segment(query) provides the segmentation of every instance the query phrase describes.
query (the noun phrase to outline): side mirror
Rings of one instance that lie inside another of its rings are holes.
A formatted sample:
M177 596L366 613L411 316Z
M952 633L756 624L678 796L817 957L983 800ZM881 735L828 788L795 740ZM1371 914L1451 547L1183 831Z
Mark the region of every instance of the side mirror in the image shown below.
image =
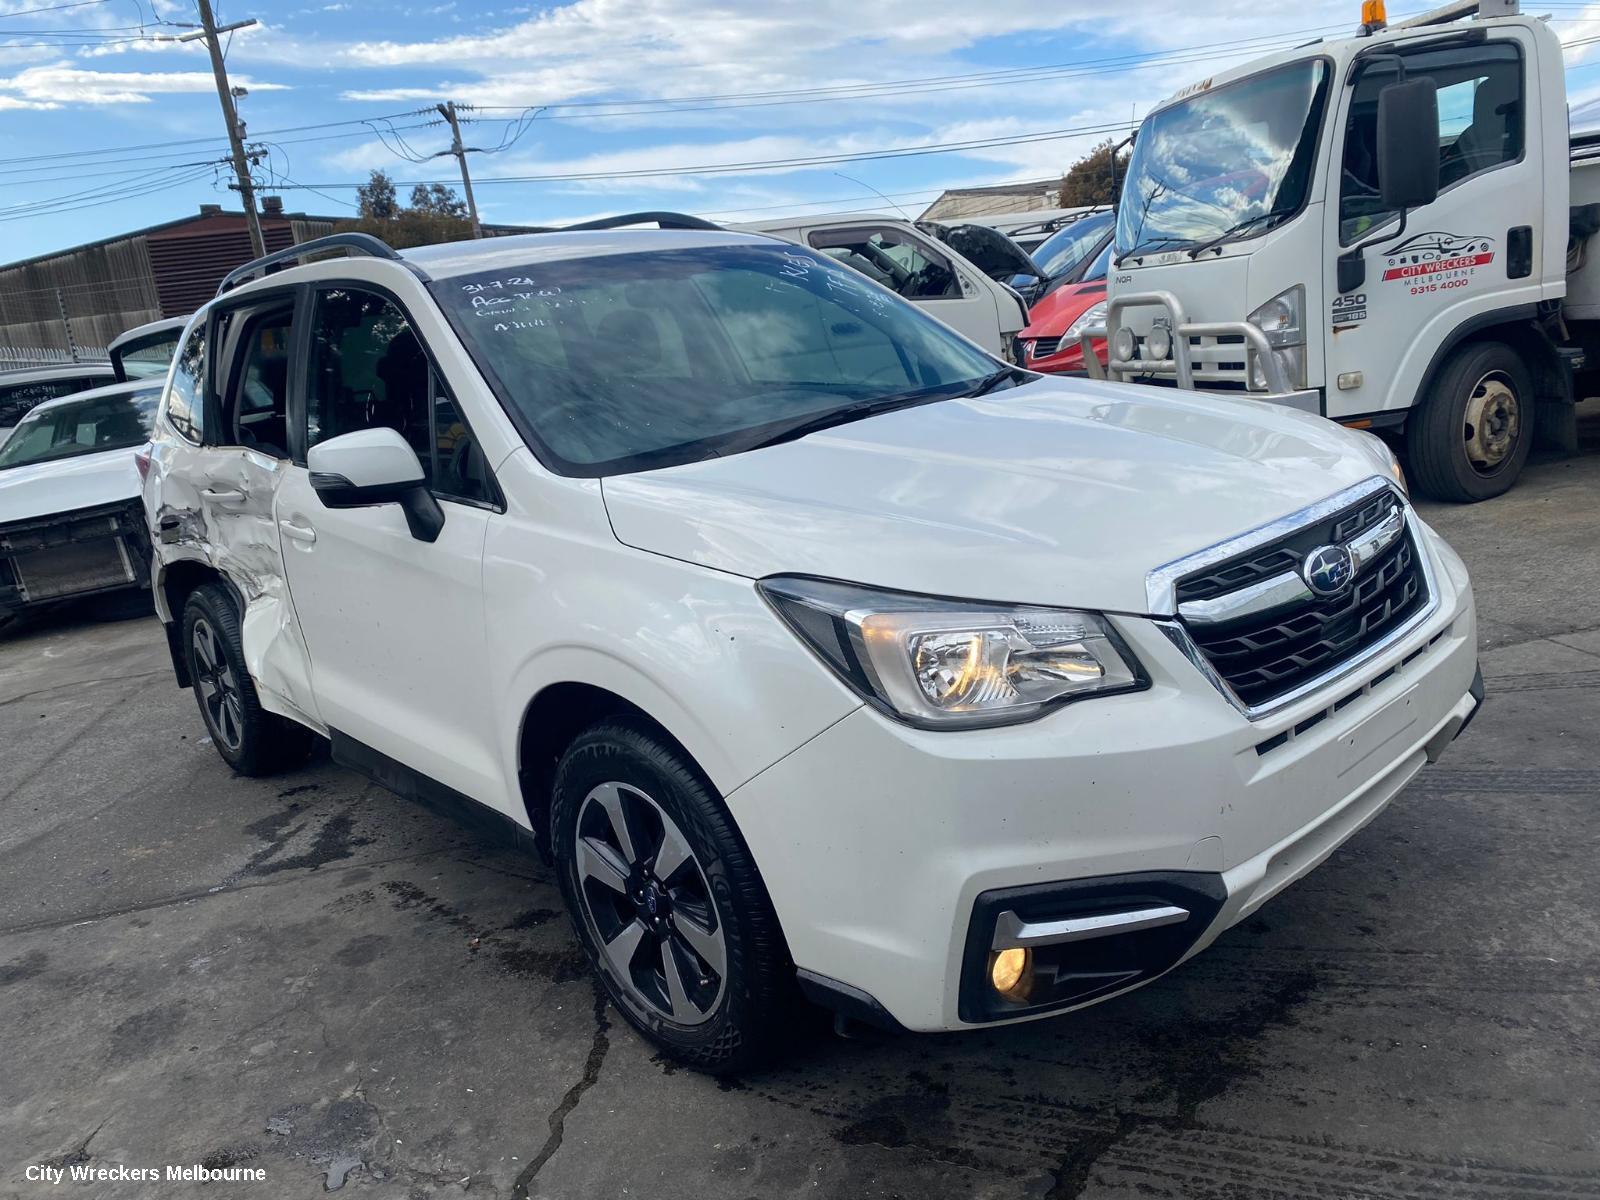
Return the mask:
M1378 188L1384 209L1401 214L1400 228L1365 241L1341 255L1337 261L1337 287L1342 295L1359 289L1366 280L1365 250L1372 244L1397 238L1404 230L1408 211L1434 202L1439 192L1439 158L1434 148L1438 145L1439 130L1437 86L1431 78L1422 77L1390 83L1379 92L1376 137Z
M379 426L336 437L312 447L307 457L311 485L324 507L338 509L397 503L402 507L412 536L428 543L436 540L444 525L444 513L426 484L425 474L415 451L395 429Z
M1401 212L1433 203L1439 192L1439 159L1436 151L1439 135L1437 88L1433 80L1423 77L1387 85L1379 93L1377 127L1378 180L1381 198L1386 208Z

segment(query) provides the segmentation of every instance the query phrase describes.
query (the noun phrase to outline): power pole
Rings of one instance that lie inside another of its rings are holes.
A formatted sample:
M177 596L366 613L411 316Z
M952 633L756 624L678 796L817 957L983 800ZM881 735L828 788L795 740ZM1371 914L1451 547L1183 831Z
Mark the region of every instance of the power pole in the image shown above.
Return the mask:
M473 238L482 238L482 232L469 173L466 156L467 152L463 146L454 101L436 105L437 109L449 124L452 132L452 144L450 153L458 159L469 213Z
M255 201L255 194L242 136L242 130L227 77L220 35L255 25L254 17L218 28L209 0L197 0L202 26L200 30L178 37L179 41L206 40L229 138L233 163L255 257L265 256L266 249Z

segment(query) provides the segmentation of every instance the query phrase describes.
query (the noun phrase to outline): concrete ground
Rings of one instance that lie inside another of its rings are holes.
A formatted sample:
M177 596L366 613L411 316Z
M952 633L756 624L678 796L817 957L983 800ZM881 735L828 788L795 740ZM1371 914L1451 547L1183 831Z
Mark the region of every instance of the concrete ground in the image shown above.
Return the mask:
M41 1196L52 1189L24 1180L28 1164L260 1166L266 1183L209 1185L212 1196L313 1196L330 1189L398 1196L967 1198L1600 1197L1600 448L1600 420L1588 420L1584 457L1536 464L1513 494L1482 506L1426 511L1466 557L1478 581L1489 704L1468 735L1333 859L1194 961L1140 992L1065 1019L970 1035L841 1041L820 1027L797 1030L792 1062L763 1076L719 1083L664 1064L595 996L547 869L405 804L326 762L269 782L234 778L207 744L191 696L174 688L154 619L99 623L78 612L0 638L0 1196ZM170 1195L198 1184L89 1185L53 1194Z

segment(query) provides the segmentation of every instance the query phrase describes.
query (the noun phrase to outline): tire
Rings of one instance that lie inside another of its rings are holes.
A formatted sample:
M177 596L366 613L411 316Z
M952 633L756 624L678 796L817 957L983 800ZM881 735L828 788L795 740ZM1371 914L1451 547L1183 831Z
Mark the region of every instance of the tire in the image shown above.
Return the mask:
M616 1007L633 1027L670 1057L710 1074L732 1074L769 1062L789 1025L795 998L794 971L769 897L727 810L697 769L644 722L606 721L582 733L562 756L555 773L551 809L551 843L568 911L593 968ZM676 860L662 875L656 874L665 857ZM677 991L668 977L669 965L677 971Z
M244 662L238 615L231 595L219 584L205 584L191 594L183 610L183 645L198 707L216 750L235 772L251 777L272 774L303 764L316 742L316 733L298 723L263 710Z
M1440 371L1421 410L1406 434L1413 483L1422 494L1442 501L1471 503L1501 495L1515 483L1527 460L1533 442L1535 397L1531 375L1520 357L1508 344L1482 341L1462 348Z

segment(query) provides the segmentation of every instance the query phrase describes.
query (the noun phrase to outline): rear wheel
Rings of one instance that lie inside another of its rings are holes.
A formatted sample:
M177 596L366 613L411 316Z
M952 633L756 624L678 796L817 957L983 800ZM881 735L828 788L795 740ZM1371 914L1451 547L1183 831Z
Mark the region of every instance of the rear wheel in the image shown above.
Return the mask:
M183 642L194 691L203 721L218 753L235 771L248 776L267 775L302 764L315 744L316 735L303 725L263 710L244 662L238 617L231 596L218 584L207 584L195 589L184 606Z
M1435 499L1471 503L1502 494L1516 482L1531 450L1535 401L1531 376L1518 353L1503 342L1482 342L1465 347L1441 370L1422 409L1407 432L1412 480L1420 492Z
M792 1006L793 972L769 898L726 809L691 764L649 727L609 721L584 732L564 754L557 769L551 810L552 840L562 887L580 939L608 994L630 1024L672 1056L702 1070L722 1074L747 1069L771 1057Z

